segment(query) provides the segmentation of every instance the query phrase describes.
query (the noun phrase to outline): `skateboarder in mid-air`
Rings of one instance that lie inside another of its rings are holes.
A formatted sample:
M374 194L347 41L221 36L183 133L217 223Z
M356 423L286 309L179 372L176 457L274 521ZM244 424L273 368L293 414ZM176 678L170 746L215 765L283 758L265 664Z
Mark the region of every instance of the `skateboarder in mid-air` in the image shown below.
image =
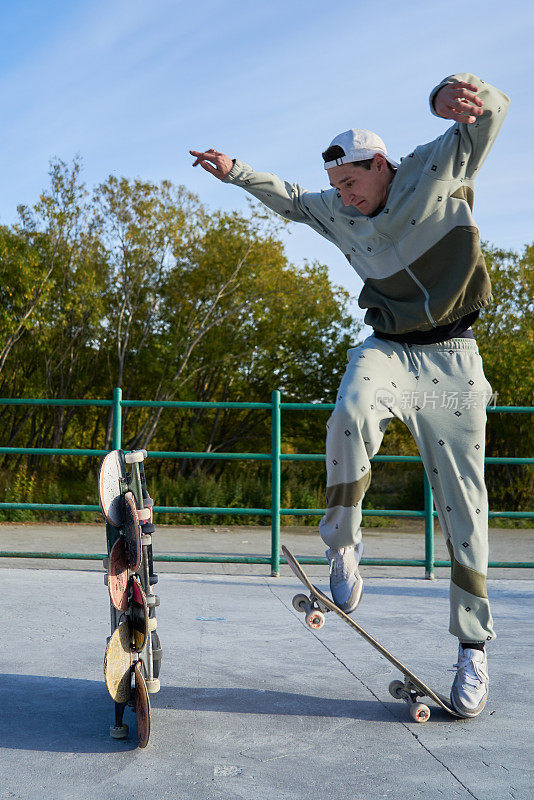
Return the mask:
M490 282L480 248L478 231L472 215L474 182L504 119L509 103L507 96L474 75L458 74L445 78L430 94L431 112L455 123L434 141L417 147L398 163L389 156L381 138L366 129L351 129L336 136L322 155L331 188L314 194L214 150L190 151L198 164L220 180L242 187L286 219L307 224L341 249L364 283L358 302L374 332L359 346L348 351L348 365L337 395L335 409L327 424L326 453L327 479L326 512L319 525L330 565L330 586L334 602L347 613L355 611L364 590L358 566L362 552L361 512L363 496L370 483L370 459L377 453L390 420L395 416L405 423L415 439L432 487L435 504L451 557L450 632L459 639L457 670L451 690L451 703L462 715L475 717L486 704L489 682L485 643L495 638L486 588L488 553L488 507L484 476L486 406L492 390L486 379L472 327L482 309L492 302Z

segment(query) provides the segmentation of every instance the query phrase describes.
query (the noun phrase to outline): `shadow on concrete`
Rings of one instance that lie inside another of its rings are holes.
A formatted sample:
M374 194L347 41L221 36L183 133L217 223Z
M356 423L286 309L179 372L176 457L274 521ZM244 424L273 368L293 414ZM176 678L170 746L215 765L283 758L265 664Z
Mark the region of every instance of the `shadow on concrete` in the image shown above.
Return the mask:
M0 747L8 749L77 753L91 753L122 752L137 748L136 720L130 708L125 709L124 721L130 728L128 739L115 740L110 737L109 730L114 721L114 704L107 692L104 682L76 679L27 675L1 674L0 679L0 715L5 720L0 727Z
M158 694L151 697L152 708L192 711L285 716L339 718L392 722L392 718L404 721L410 721L407 708L399 703L384 703L378 700L356 700L352 701L279 691L238 688L199 688L168 686L163 686ZM451 720L440 708L435 708L436 718ZM442 718L437 712L444 713Z
M391 585L387 583L388 579L372 578L378 582L373 584L365 583L365 595L428 597L428 589L431 588L433 597L449 598L449 582L444 580L439 583L431 582L421 579L421 585ZM284 576L277 578L272 578L265 576L256 576L251 580L270 580L267 585L294 593L295 586L300 586L300 582L290 576ZM165 581L171 576L179 575L181 585L198 585L199 575L192 573L165 573L164 577ZM206 580L210 586L223 586L228 589L228 577L219 579L213 575L202 575L201 578ZM330 594L328 578L313 576L309 579L326 594ZM241 586L251 587L251 581L242 581L232 580L231 587L232 591ZM365 581L365 574L362 569L364 581ZM382 579L383 583L378 584Z
M430 590L432 599L437 598L443 598L447 599L449 596L449 586L448 581L439 585L433 582L432 583L421 580L421 584L416 586L410 585L404 585L394 586L387 584L384 579L384 584L371 584L365 581L365 574L362 568L362 574L364 581L364 596L370 596L374 595L379 596L404 597L417 597L428 599ZM329 583L315 581L316 584L325 594L330 595Z
M128 739L115 740L110 737L109 730L114 721L114 707L103 682L55 677L3 674L0 678L0 706L5 722L0 729L0 748L41 752L90 753L112 753L137 749L136 722L132 711L127 707L124 720L130 728ZM346 700L296 693L240 688L196 688L172 686L163 686L158 694L150 697L154 713L163 710L240 714L352 719L357 720L411 722L407 709L400 703L384 703L379 700ZM452 722L451 718L439 708L431 707L433 722Z

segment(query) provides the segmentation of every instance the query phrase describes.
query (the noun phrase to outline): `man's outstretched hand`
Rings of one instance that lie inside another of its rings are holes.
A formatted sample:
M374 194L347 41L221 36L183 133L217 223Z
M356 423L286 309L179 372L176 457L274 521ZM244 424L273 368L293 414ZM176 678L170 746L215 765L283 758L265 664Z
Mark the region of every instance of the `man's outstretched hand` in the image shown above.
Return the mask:
M203 152L189 150L190 154L196 159L192 166L195 167L200 164L204 169L222 181L229 173L233 166L233 160L224 154L212 149Z
M476 95L477 87L473 84L461 82L447 84L440 89L434 98L434 108L437 114L441 117L463 123L473 123L483 112L482 108L484 104Z

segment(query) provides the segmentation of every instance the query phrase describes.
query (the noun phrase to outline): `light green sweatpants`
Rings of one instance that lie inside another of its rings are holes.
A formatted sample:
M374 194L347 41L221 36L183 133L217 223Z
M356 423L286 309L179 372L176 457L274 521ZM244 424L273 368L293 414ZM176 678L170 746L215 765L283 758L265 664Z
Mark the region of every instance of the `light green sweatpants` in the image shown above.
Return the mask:
M327 475L326 512L320 523L320 536L329 547L337 548L358 544L361 539L362 500L371 478L370 460L378 451L388 424L393 417L401 419L408 427L415 440L432 487L437 514L451 555L450 614L450 632L464 642L481 642L495 638L486 587L488 555L488 505L484 477L486 406L492 391L483 371L482 362L475 339L459 338L428 345L407 345L371 336L358 347L348 351L349 364L340 386L334 411L327 424L326 455Z

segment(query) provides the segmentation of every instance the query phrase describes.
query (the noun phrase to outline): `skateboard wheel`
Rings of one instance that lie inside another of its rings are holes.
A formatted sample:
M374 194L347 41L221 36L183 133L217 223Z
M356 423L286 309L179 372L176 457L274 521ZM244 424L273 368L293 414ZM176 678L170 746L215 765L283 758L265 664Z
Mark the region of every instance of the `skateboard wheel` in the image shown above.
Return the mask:
M309 600L307 596L301 593L294 596L292 602L294 609L299 612L304 613L306 612L306 608L309 604Z
M148 629L151 633L157 629L157 619L154 617L150 617L148 620Z
M430 717L430 712L429 707L422 703L415 703L410 706L410 715L414 721L419 723L426 722Z
M131 452L124 455L125 462L128 464L139 463L143 461L147 456L147 450L136 450Z
M306 622L309 627L313 629L319 629L323 627L325 623L325 619L324 615L321 611L313 610L306 614Z
M143 525L143 533L147 535L150 535L156 532L156 527L153 523L149 522L145 522Z
M145 508L147 508L151 509L154 505L154 500L150 497L143 497L143 504Z
M141 509L137 509L137 513L139 521L142 523L147 521L150 520L151 514L151 510L148 508L145 508Z
M154 694L160 691L160 682L158 678L153 678L151 679L145 679L145 683L147 688L148 693Z
M120 726L114 726L110 727L110 736L115 739L123 739L127 737L129 732L128 725L124 724Z
M394 698L399 699L403 699L404 682L398 680L394 680L388 685L389 692Z
M148 594L150 595L147 595L147 604L149 608L154 608L159 606L160 604L160 597L156 595L152 594Z

